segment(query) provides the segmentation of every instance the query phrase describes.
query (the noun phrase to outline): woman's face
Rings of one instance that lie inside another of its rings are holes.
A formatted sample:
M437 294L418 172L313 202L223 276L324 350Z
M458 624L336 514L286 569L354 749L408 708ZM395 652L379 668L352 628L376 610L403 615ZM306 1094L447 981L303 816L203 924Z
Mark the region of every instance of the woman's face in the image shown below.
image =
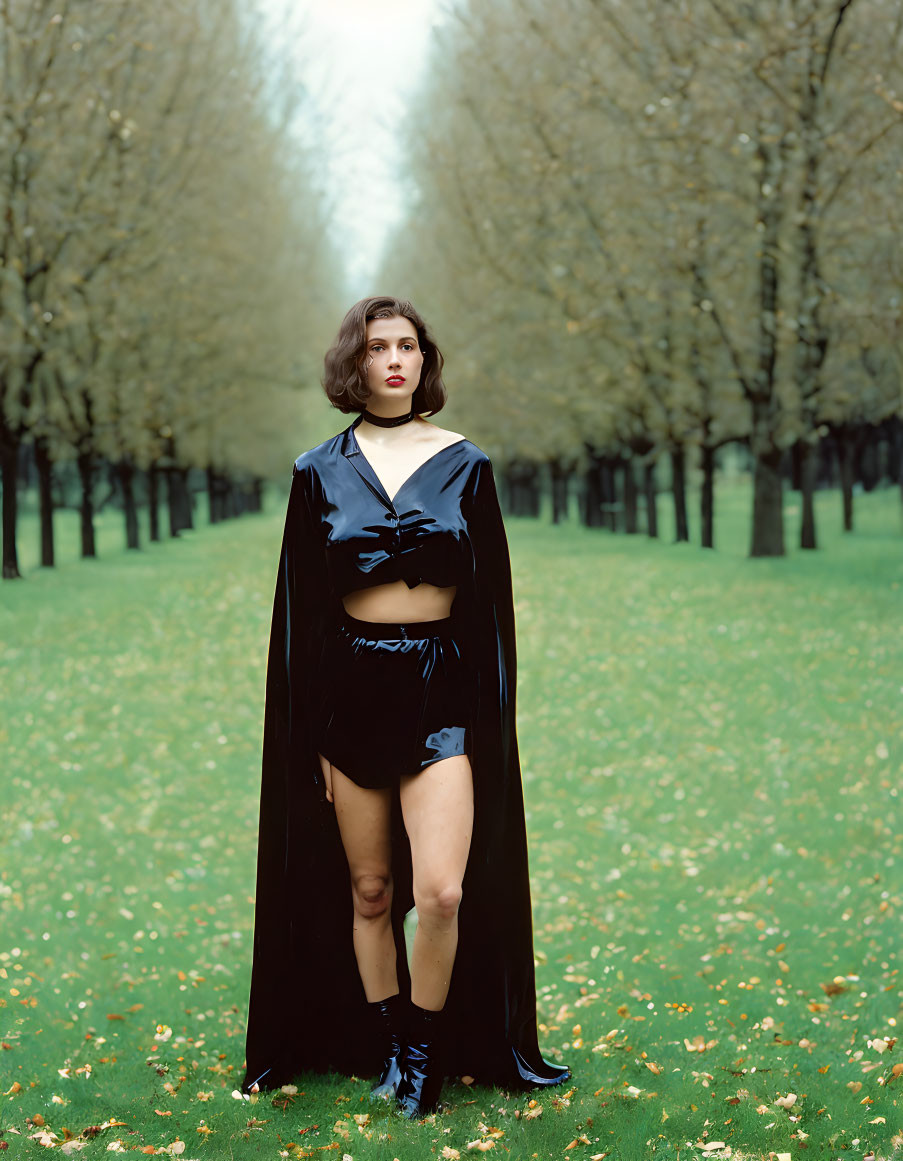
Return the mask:
M407 407L419 383L424 358L420 350L415 326L406 317L396 316L391 318L370 320L367 324L367 341L364 365L371 395L368 405L379 403L402 403ZM400 414L402 409L398 408L393 414Z

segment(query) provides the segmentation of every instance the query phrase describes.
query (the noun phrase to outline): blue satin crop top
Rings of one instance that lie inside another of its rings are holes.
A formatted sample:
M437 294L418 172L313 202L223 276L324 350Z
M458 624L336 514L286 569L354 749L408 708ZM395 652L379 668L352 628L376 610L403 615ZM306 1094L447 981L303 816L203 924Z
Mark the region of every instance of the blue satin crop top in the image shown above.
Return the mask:
M354 432L362 417L358 417L347 429L297 458L294 470L304 473L307 497L318 546L324 556L329 587L335 596L401 579L411 588L424 581L437 586L460 585L474 574L467 528L467 497L472 493L478 464L490 462L484 452L465 438L438 449L408 476L391 499L359 446Z

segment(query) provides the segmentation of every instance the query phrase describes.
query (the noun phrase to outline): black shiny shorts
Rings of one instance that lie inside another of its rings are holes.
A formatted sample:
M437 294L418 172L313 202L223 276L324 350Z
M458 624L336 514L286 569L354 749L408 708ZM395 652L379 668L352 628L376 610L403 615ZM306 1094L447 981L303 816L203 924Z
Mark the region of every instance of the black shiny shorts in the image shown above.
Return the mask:
M394 785L402 775L414 775L437 760L470 753L472 734L469 681L461 646L452 631L453 618L406 623L366 622L345 615L341 626L326 647L323 695L318 716L318 752L359 786L376 789Z

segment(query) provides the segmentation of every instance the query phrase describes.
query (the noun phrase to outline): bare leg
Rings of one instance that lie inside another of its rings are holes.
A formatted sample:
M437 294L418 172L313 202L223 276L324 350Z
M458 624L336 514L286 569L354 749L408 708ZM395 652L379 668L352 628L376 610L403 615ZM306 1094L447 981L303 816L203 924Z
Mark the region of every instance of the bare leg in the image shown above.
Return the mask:
M473 786L470 762L465 755L437 761L416 775L402 777L400 789L402 811L412 850L413 886L418 922L413 948L411 971L411 1001L420 1008L438 1011L445 1005L457 948L458 932L458 910L462 894L462 882L469 852L473 825Z
M367 1001L379 1001L397 993L399 989L396 966L396 951L391 922L392 889L390 824L391 810L391 793L389 789L366 789L358 786L332 765L332 791L342 842L349 865L354 909L353 936L355 954Z

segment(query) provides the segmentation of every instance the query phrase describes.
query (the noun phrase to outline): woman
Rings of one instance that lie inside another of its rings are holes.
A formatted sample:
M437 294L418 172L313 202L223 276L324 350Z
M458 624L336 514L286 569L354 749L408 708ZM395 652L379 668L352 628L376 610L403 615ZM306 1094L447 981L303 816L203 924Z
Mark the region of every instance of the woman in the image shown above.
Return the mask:
M524 814L515 723L516 663L511 575L505 533L488 456L467 439L421 418L444 405L443 359L420 315L409 302L380 297L362 300L348 312L326 360L324 390L336 408L361 413L347 429L300 456L295 463L277 581L267 672L254 946L244 1091L280 1086L302 1070L372 1074L382 1065L372 1096L395 1098L404 1115L417 1118L435 1108L444 1075L470 1075L479 1083L521 1087L560 1083L570 1072L543 1060L537 1044L531 917ZM418 924L409 968L404 942L404 915L416 904Z

